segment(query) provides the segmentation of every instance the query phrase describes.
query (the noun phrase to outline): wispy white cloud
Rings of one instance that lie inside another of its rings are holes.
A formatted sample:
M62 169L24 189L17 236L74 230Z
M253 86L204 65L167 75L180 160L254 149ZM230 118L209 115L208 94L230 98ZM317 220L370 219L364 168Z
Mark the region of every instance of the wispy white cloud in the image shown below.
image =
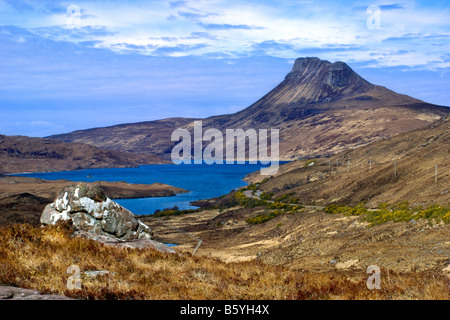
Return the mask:
M29 124L33 126L47 126L56 127L60 127L60 126L54 123L48 121L40 120L34 120L35 121L31 121Z
M407 0L400 3L380 3L381 15L380 29L374 30L367 28L366 21L369 17L366 10L370 3L359 2L355 7L343 1L238 1L210 0L113 2L99 1L82 1L78 3L82 14L79 29L66 31L67 13L63 10L69 3L54 1L1 1L0 5L14 12L20 25L48 38L75 41L91 41L94 46L120 51L149 55L170 55L174 56L227 54L235 56L261 54L293 59L305 52L320 52L323 58L333 60L337 57L349 57L356 61L373 61L375 56L381 56L378 65L396 65L421 66L428 64L430 68L438 68L445 65L439 56L450 49L450 43L444 36L450 35L450 11L437 7L425 7L417 1ZM30 16L26 23L21 20L21 14ZM409 54L394 54L403 50Z
M370 81L429 102L449 105L450 63L450 15L447 8L419 0L381 1L381 29L369 29L366 24L368 7L372 0L358 0L349 5L347 1L249 0L147 1L76 1L80 8L80 28L67 28L67 6L73 3L60 1L0 0L0 107L2 114L0 125L4 133L27 133L39 136L84 128L176 116L200 117L237 111L251 104L279 83L291 68L295 58L302 56L315 56L332 61L344 60Z

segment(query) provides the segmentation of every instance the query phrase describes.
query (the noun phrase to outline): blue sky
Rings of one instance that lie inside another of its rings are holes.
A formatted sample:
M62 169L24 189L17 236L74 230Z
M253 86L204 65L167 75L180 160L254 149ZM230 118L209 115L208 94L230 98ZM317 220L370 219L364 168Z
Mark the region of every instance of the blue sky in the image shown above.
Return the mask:
M159 119L176 116L201 117L236 112L250 105L279 83L290 70L297 57L315 56L332 61L344 61L369 81L432 103L450 106L450 3L446 1L330 1L326 0L238 1L205 0L167 1L62 1L0 0L0 134L42 136L95 127ZM367 8L374 5L380 8L379 24L373 25L374 12Z

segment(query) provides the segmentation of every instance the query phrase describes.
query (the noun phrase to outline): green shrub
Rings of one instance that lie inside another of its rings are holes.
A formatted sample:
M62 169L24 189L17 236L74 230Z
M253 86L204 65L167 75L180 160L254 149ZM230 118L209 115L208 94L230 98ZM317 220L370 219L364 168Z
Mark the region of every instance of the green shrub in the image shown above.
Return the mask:
M305 167L314 166L316 163L316 161L312 159L307 161L306 162L303 167Z
M277 216L281 214L289 213L293 214L301 212L304 206L278 202L269 202L265 200L260 200L246 197L240 190L235 196L240 205L247 207L253 207L262 206L272 211L262 214L260 214L254 217L248 218L245 221L250 224L258 224L263 223L269 221Z
M336 204L332 204L328 206L324 209L324 212L331 214L342 214L348 216L357 216L366 214L368 211L366 207L365 208L365 203L363 202L354 207L344 206L340 206Z
M259 185L260 184L250 184L245 187L241 189L243 190L251 190L256 191L258 189Z
M278 202L282 202L286 200L292 196L296 194L294 193L289 193L285 194L274 199L274 201Z
M262 206L266 206L270 203L264 200L261 200L253 198L249 198L244 195L242 191L238 191L237 193L236 191L235 197L239 205L241 205L245 207L249 207L252 208Z
M445 223L450 223L450 206L431 205L425 209L419 206L415 207L411 207L407 200L396 204L381 203L376 210L368 210L363 202L354 207L340 206L336 204L331 204L324 209L324 212L331 214L356 215L361 216L363 220L369 222L369 226L379 225L389 221L398 222L405 222L420 219L425 219L438 222L442 221Z
M239 204L240 204L246 201L247 198L242 191L239 191L235 193L235 197Z
M286 204L282 206L279 203L275 205L274 204L270 204L267 208L272 210L270 212L257 215L257 216L251 218L247 218L245 221L250 224L260 224L269 221L278 216L282 214L294 214L303 212L303 210L304 206L298 205L294 206Z
M260 199L265 200L271 200L274 194L271 192L264 192L260 195Z
M282 211L278 210L274 210L269 213L261 214L251 218L247 218L245 221L249 224L260 224L271 220L277 216L283 213Z

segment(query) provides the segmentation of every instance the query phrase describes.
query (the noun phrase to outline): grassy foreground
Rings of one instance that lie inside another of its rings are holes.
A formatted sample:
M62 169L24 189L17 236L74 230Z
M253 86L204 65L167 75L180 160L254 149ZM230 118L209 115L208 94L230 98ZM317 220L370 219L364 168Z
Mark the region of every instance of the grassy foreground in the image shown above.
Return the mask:
M19 224L0 228L0 284L40 290L44 293L63 294L67 296L82 299L250 299L284 300L289 299L449 299L448 279L442 274L430 272L398 274L382 269L381 290L370 291L366 285L367 276L365 270L342 273L317 273L301 272L278 266L265 265L257 261L226 264L216 259L198 256L192 257L189 253L167 254L151 250L141 250L110 247L90 240L70 237L71 230L63 226L38 228L23 224ZM66 284L70 275L65 272L70 265L78 265L81 271L82 290L68 290ZM109 271L109 274L92 277L87 276L86 271Z

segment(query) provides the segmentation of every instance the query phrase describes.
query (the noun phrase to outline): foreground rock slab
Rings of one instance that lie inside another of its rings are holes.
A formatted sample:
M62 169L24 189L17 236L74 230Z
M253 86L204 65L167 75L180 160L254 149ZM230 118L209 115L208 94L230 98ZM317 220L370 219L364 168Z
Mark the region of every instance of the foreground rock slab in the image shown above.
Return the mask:
M72 234L73 237L78 237L82 238L96 241L110 246L122 248L147 249L153 249L161 252L168 253L177 253L168 246L160 242L149 239L122 240L114 237L101 235L97 235L89 232L83 231L77 231Z
M53 295L42 294L36 290L26 289L9 286L0 286L0 300L74 300L65 296Z

